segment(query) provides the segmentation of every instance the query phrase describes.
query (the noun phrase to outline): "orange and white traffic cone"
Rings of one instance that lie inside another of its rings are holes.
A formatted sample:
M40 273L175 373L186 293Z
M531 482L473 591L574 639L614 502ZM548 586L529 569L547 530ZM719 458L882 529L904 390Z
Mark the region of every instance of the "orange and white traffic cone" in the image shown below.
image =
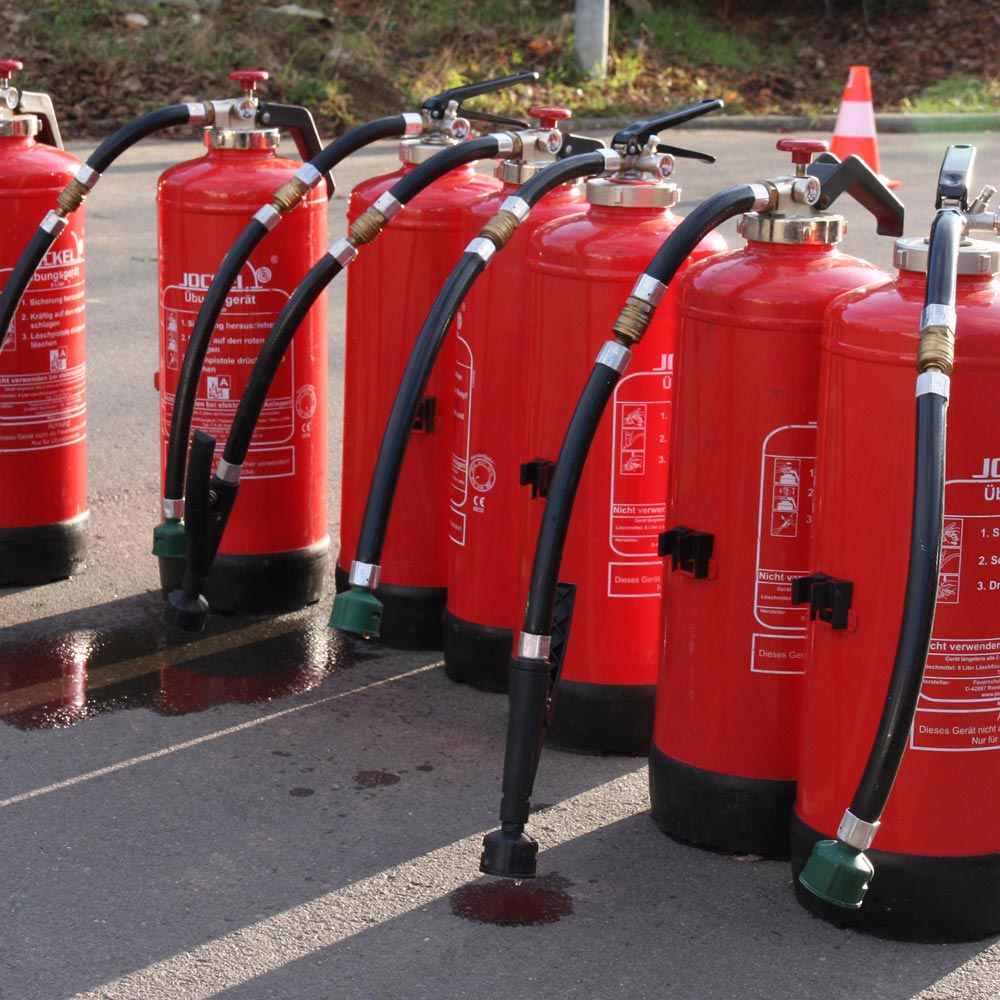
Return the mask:
M881 170L873 106L869 68L865 66L851 66L835 125L830 151L841 159L855 153L891 188L899 187L901 182L887 179Z

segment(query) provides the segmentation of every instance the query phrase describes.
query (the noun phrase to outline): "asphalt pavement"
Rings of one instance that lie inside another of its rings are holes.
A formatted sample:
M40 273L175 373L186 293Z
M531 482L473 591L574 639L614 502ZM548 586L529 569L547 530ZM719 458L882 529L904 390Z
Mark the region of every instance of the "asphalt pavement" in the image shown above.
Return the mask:
M506 713L505 699L448 682L437 653L403 653L341 638L326 627L331 597L299 613L266 619L212 616L204 634L182 640L165 634L150 539L159 512L155 178L167 167L202 152L194 141L150 141L131 150L94 191L87 203L88 363L91 542L87 568L77 576L48 586L0 591L0 823L5 849L0 995L5 1000L220 998L227 1000L454 1000L495 996L696 1000L994 1000L1000 993L1000 938L945 946L895 942L833 927L807 914L795 903L788 864L706 852L672 842L650 820L644 759L544 753L530 830L540 843L539 880L498 901L477 869L481 836L496 826ZM979 150L977 181L1000 186L999 134L895 132L880 136L882 166L907 206L907 236L926 235L939 163L949 141L972 142ZM679 162L680 215L717 189L789 171L772 131L676 130L670 141L715 153L715 166ZM332 532L336 538L344 281L330 288ZM330 239L343 235L346 195L357 181L396 167L395 143L358 153L340 169L330 216ZM851 226L843 250L890 267L891 246L856 204L843 204ZM546 921L514 927L484 922L498 904L508 918ZM71 143L82 158L97 144Z

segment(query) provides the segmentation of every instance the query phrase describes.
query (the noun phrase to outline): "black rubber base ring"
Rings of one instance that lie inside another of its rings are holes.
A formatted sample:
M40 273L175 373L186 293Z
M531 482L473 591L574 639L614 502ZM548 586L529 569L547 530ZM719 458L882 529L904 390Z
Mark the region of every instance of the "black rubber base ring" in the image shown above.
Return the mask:
M0 586L33 586L72 576L83 568L86 554L89 519L89 511L68 521L38 526L0 529Z
M663 832L674 839L712 850L738 854L755 854L778 859L789 858L788 826L795 797L795 781L750 778L708 771L676 760L653 745L650 750L649 781L652 817Z
M441 650L443 645L443 617L447 591L443 588L406 586L383 583L374 591L383 606L383 615L378 642L390 648L414 650ZM338 593L348 589L349 573L338 564L335 571L335 583Z
M513 640L513 630L482 625L466 621L451 614L445 608L443 626L443 649L446 675L453 681L467 684L480 690L503 693L509 690L508 672Z
M631 756L645 756L649 750L652 731L655 685L618 685L560 680L553 716L545 741L549 748L577 753Z
M328 570L330 543L328 538L309 547L286 552L245 555L218 554L214 562L203 592L213 612L259 615L280 614L295 611L319 601L323 596L325 579ZM183 560L159 558L161 585L165 595L180 588L183 574Z
M798 879L816 840L833 838L817 832L793 814L791 825L791 858L796 898L808 911L837 926L847 927L887 939L931 943L971 941L1000 932L1000 854L948 857L933 857L884 852L872 849L865 852L874 867L875 872L861 907L856 910L845 909L819 899L801 885Z

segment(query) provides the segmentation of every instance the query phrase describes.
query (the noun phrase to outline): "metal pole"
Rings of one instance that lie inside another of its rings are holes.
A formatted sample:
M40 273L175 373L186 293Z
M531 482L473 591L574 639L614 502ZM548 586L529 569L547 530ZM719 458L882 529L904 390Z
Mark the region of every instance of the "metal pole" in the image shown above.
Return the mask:
M608 52L610 9L610 0L575 0L575 43L577 57L582 71L595 79L603 79L606 75Z

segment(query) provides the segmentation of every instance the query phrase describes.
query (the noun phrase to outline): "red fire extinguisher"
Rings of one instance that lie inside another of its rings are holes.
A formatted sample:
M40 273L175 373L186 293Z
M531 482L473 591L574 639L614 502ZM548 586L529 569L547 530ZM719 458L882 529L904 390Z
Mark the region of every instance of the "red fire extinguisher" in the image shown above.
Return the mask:
M468 239L467 206L500 190L502 181L477 172L472 163L450 171L411 200L376 242L369 246L348 272L345 338L343 449L340 514L340 546L336 573L337 591L346 591L360 532L364 504L386 420L405 365L409 343ZM413 428L414 432L399 491L407 497L407 517L394 519L384 547L387 573L377 591L386 608L386 630L379 636L387 645L440 649L446 584L445 523L440 513L447 499L447 480L440 473L450 462L452 417L447 403L450 366L442 365L427 387ZM480 94L538 78L533 72L456 88L423 107L424 133L400 143L401 169L358 184L349 196L348 221L353 224L404 176L449 145L465 141L471 133L469 117L524 127L521 123L468 111L461 103Z
M562 653L558 698L546 737L549 746L585 752L642 755L649 750L656 676L662 573L656 550L664 519L673 372L676 293L670 290L650 325L639 360L615 387L611 409L594 438L592 458L580 481L559 577L576 585L573 640ZM639 123L614 138L613 146L628 152L624 167L617 176L587 181L588 212L539 229L529 247L526 301L531 323L523 340L527 377L526 404L520 439L521 482L532 487L516 498L520 558L506 592L503 620L513 625L530 589L532 543L539 533L548 478L575 396L588 371L591 351L611 327L636 278L659 247L683 220L671 211L681 195L677 185L667 180L673 169L673 160L656 133L695 116L684 109ZM692 263L727 249L720 233L708 232L688 257ZM720 101L705 101L695 107L700 115L722 106Z
M85 308L84 216L80 211L46 249L0 344L0 586L42 583L73 574L83 565L88 517L86 459ZM10 84L11 74L22 69L20 60L0 60L0 193L4 207L4 237L0 254L0 283L7 284L25 243L81 164L63 149L51 101L47 95L20 91Z
M807 613L791 604L791 583L807 564L814 516L819 337L825 307L840 292L889 279L883 269L839 252L845 220L825 210L844 189L877 216L879 233L898 236L902 233L903 206L858 158L840 163L824 154L810 167L813 155L828 148L822 140L782 139L776 148L791 152L796 175L765 182L775 195L768 209L743 215L738 225L747 245L691 268L680 280L678 375L668 499L669 525L660 552L671 559L664 590L662 647L649 778L653 819L671 837L720 849L787 857L789 813L794 794L801 691L805 660Z
M273 613L295 609L320 599L328 559L327 498L327 325L325 299L314 305L275 381L242 473L247 500L232 518L205 592L214 608L245 613ZM225 103L205 132L206 156L167 169L158 183L160 324L160 365L158 374L164 471L172 416L185 349L197 315L222 257L255 213L302 164L278 156L279 124L293 132L305 160L318 153L319 143L306 112L271 104L265 116L253 90L269 74L260 70L240 70L229 75L243 85L243 99ZM315 187L281 227L265 236L248 260L227 297L204 366L194 408L196 424L218 438L225 436L260 346L278 314L326 243L326 189ZM161 581L166 592L178 588L184 563L154 549L160 560ZM183 516L183 501L172 501L167 517Z
M800 899L828 919L893 937L927 940L969 939L1000 931L1000 651L996 595L1000 588L1000 408L995 384L1000 362L1000 244L969 239L974 231L1000 233L1000 216L986 209L993 187L969 203L974 147L952 146L942 165L932 238L898 240L894 257L899 275L890 283L838 297L827 313L821 348L820 435L816 487L817 518L810 567L797 596L807 604L812 623L803 708L798 790L792 827L792 868L811 892L799 891ZM921 468L937 464L939 482L921 488ZM928 605L913 629L915 595ZM937 536L914 545L921 523ZM815 841L836 834L838 842L823 842L805 864ZM914 572L915 560L925 561L924 579ZM919 372L914 413L914 362Z
M449 400L453 418L453 430L446 548L448 591L444 617L443 648L447 676L486 689L505 690L510 634L496 636L491 617L503 599L492 586L503 571L504 559L495 562L485 553L481 564L473 557L487 539L508 554L513 540L507 524L515 510L517 471L500 470L495 440L509 442L517 423L506 393L523 353L523 325L525 258L531 233L546 223L584 209L584 189L579 177L550 191L536 205L472 289L457 315L455 331L445 344L452 349L439 368L452 361L453 385ZM568 108L529 107L528 115L539 120L539 133L534 143L527 143L520 159L502 161L495 172L503 187L468 208L467 233L479 233L507 199L556 157L583 151L583 140L572 137L565 142L556 122L572 117ZM494 646L499 646L499 668L493 667ZM484 566L492 567L482 580Z

